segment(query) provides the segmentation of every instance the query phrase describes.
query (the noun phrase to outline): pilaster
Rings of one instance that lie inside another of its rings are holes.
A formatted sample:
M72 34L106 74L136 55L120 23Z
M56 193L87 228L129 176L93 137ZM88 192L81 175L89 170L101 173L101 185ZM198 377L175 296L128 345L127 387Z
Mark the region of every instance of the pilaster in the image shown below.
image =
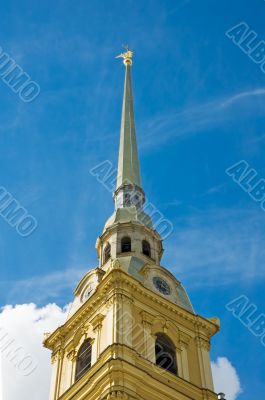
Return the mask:
M190 380L189 368L188 357L188 350L189 340L190 340L188 337L181 334L180 337L179 344L181 352L180 350L181 365L182 367L181 375L183 378L184 379L188 381Z
M60 391L60 387L62 370L62 365L64 356L64 352L63 349L58 350L52 354L52 382L50 396L50 400L57 400L59 396Z
M144 340L144 352L143 356L148 360L153 363L155 363L155 343L156 337L152 333L152 328L154 317L148 313L144 311L142 313L141 311L143 329L144 336L143 334Z
M70 377L70 382L69 387L73 384L75 379L76 367L77 351L74 349L67 354L67 358L70 365L70 372L71 370Z
M211 369L209 353L210 349L210 345L209 340L201 336L197 336L196 338L196 342L199 361L201 377L202 387L205 388L209 389L213 391L214 390L213 383L212 373Z
M92 363L96 361L99 357L101 352L101 335L103 323L105 316L99 313L99 314L95 316L91 322L91 324L95 333L96 340L95 343L95 349L96 351L93 358L93 355L93 349L92 351L92 355L93 361L92 359Z

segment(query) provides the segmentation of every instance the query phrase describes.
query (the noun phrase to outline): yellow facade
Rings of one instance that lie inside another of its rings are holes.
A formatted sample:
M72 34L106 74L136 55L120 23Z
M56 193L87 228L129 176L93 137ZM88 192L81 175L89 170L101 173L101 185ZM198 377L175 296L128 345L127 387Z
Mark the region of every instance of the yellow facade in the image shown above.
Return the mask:
M209 320L193 314L174 304L147 289L143 285L123 271L118 262L112 261L109 268L102 278L95 292L62 327L58 329L45 340L45 346L53 350L52 363L53 373L50 400L87 399L104 399L115 398L151 400L190 399L216 399L213 388L209 354L211 336L217 332L219 327L216 319ZM163 332L170 337L176 346L178 370L178 377L155 365L155 334ZM91 369L78 381L74 383L76 360L79 348L86 338L91 338L93 342L92 363Z
M214 392L209 354L211 337L219 330L219 322L217 318L206 319L195 314L188 297L180 282L161 264L163 250L161 237L148 218L141 219L144 213L142 207L128 202L128 193L141 195L139 171L134 176L128 161L130 150L130 164L138 163L135 134L132 135L133 120L125 120L133 117L130 75L131 62L125 62L126 70L119 164L123 170L123 174L129 174L136 182L124 183L120 178L120 184L115 193L116 210L107 223L96 245L99 259L99 266L86 274L76 288L74 300L66 323L51 334L46 335L44 345L52 351L52 376L50 400L108 400L112 399L131 400L216 400L217 396ZM167 338L173 349L176 366L175 372L157 361L164 358L159 354L158 337ZM80 356L84 343L89 343L90 366L79 376L76 369L80 367ZM123 238L130 239L129 247ZM127 202L123 204L123 196Z

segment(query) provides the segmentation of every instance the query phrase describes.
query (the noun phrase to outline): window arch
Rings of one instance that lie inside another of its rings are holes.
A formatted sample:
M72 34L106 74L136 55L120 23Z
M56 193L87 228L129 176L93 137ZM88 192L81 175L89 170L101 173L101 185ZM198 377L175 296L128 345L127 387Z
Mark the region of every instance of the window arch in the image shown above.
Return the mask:
M142 253L147 256L150 257L151 257L151 248L149 242L147 240L143 240L142 243Z
M109 243L108 242L104 250L104 264L111 256L111 247Z
M176 350L176 349L173 343L166 335L159 333L157 336L155 347L156 359L156 365L174 374L177 374Z
M130 252L131 250L131 241L130 237L126 237L128 236L124 237L123 237L121 241L121 252Z
M77 358L76 372L75 379L76 380L80 379L91 366L92 346L92 344L90 340L86 340L82 345L78 353Z

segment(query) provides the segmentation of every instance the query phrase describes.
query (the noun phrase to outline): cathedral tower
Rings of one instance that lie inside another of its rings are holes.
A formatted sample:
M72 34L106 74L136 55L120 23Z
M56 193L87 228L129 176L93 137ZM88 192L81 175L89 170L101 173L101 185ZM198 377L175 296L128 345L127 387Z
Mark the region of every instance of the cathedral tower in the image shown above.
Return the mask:
M122 111L117 181L114 197L115 211L107 221L101 235L97 240L96 245L100 265L86 274L75 289L74 299L67 321L54 332L45 336L44 346L52 351L52 376L50 400L192 400L216 400L218 396L214 393L209 353L211 337L219 330L219 321L215 318L204 318L195 314L185 290L181 284L160 262L163 252L162 239L145 210L145 194L141 184L135 127L131 75L133 53L129 50L119 56L123 58L125 69L125 78Z

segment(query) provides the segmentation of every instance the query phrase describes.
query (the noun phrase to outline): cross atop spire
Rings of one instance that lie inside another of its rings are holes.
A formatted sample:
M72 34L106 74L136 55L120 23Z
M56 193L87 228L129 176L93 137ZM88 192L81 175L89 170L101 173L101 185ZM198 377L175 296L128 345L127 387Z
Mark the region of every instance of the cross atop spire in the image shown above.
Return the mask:
M133 52L130 50L128 45L127 45L122 46L126 49L126 52L119 54L121 55L116 56L116 58L122 58L125 60L123 61L125 65L130 64L128 65L132 65L132 62Z
M133 192L133 196L136 196L136 200L144 197L141 187L140 169L139 164L136 136L135 125L133 101L131 71L133 52L127 47L125 52L115 58L123 58L125 66L125 76L121 123L120 140L118 166L116 189L115 196L121 191L121 189L126 187L127 197L128 199L128 191ZM127 202L129 206L132 206L131 202ZM136 192L139 192L138 197ZM143 204L143 201L139 202Z

